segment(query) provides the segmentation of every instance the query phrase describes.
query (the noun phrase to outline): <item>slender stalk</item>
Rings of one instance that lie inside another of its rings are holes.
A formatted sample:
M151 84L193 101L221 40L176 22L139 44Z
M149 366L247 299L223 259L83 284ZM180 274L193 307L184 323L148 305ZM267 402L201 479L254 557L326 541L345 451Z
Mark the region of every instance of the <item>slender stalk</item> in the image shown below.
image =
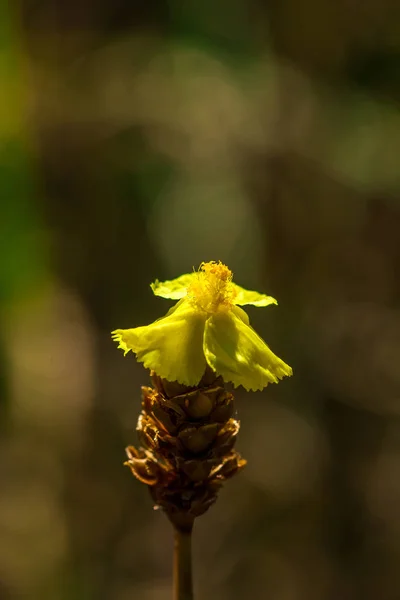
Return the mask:
M173 600L193 600L192 564L192 528L185 530L181 530L174 526L174 558L173 581Z

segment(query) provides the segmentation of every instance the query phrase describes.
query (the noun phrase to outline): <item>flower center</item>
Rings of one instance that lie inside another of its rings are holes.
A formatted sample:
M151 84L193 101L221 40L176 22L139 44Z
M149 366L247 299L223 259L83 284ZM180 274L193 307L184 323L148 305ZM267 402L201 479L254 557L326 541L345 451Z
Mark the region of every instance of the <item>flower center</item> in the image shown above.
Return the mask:
M214 313L230 309L237 294L232 284L232 273L230 269L219 261L218 263L213 261L201 264L197 276L189 286L187 292L188 295L196 306L209 313Z

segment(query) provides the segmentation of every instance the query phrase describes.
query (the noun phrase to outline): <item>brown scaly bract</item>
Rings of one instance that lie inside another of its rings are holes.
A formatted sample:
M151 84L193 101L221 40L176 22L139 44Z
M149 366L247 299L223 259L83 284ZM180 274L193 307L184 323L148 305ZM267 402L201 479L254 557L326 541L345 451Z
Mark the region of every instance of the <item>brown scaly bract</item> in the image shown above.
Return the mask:
M181 529L190 529L195 518L204 513L216 500L218 492L225 480L231 477L247 463L233 448L239 428L239 423L234 417L234 399L232 394L225 389L223 380L208 368L197 387L189 387L162 379L152 372L153 387L142 387L142 411L137 424L137 429L141 447L137 449L130 445L126 450L129 459L126 463L138 479L149 486L149 490L156 505L164 510L174 525Z

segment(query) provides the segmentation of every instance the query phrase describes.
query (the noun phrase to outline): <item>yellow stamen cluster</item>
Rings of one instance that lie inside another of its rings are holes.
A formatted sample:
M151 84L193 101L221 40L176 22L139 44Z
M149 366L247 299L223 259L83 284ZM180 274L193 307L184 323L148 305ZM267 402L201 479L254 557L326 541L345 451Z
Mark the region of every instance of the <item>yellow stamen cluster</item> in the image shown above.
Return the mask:
M200 266L197 276L187 289L187 295L197 307L208 313L214 314L221 311L230 310L236 295L236 292L232 284L232 272L227 266L220 262L211 261L206 263L203 262Z

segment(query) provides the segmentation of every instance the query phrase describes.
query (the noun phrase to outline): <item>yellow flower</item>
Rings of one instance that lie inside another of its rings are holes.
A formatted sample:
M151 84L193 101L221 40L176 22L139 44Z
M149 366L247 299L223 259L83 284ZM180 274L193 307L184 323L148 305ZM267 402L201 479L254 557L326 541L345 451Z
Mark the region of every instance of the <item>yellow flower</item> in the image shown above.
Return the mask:
M227 266L213 261L201 264L199 271L183 275L171 281L160 282L156 280L151 286L155 295L179 301L169 310L167 314L150 325L125 330L117 329L111 335L125 354L131 350L136 354L137 359L147 368L155 371L160 377L189 386L196 386L202 377L207 365L226 381L230 381L236 386L242 385L246 390L261 390L270 383L276 383L285 376L292 376L292 369L273 353L250 325L248 315L237 305L267 306L278 302L273 298L254 291L245 290L232 282L232 273Z

